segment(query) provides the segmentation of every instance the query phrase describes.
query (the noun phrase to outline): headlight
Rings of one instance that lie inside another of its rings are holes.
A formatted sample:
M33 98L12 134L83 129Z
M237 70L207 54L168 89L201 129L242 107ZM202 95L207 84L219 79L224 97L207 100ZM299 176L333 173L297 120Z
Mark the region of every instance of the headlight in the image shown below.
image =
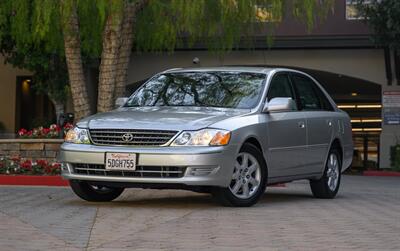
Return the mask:
M82 144L90 144L90 142L87 129L83 129L76 127L74 127L68 131L65 137L65 142L71 143Z
M228 145L230 138L230 132L225 130L215 129L205 129L197 131L184 131L172 142L171 146L217 146Z

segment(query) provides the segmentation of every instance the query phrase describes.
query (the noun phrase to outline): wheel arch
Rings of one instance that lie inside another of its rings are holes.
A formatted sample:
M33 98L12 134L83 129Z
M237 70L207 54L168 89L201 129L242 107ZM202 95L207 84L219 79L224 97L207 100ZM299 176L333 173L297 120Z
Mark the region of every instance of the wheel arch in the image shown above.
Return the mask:
M253 145L264 155L263 153L264 153L263 149L259 141L256 137L251 136L247 138L243 143L241 147L246 143L249 143Z
M258 137L250 136L244 140L240 148L240 149L242 148L244 144L248 143L256 147L260 152L263 159L264 163L267 173L267 178L269 173L268 167L268 163L267 158L263 150L262 144L260 142L257 138Z
M332 149L337 149L339 152L340 156L340 160L343 165L343 148L339 138L335 138L332 142L330 146L329 150Z

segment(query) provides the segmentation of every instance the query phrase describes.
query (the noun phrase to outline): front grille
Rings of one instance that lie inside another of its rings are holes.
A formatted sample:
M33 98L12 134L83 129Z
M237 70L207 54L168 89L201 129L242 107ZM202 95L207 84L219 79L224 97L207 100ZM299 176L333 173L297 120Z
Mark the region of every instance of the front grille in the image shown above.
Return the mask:
M90 129L90 138L94 144L105 145L125 145L148 146L160 146L165 144L171 140L177 133L179 131L155 130L145 130L123 129Z
M130 177L153 178L179 178L183 177L184 173L185 173L186 167L174 166L137 166L135 171L124 171L106 170L105 165L93 164L72 164L73 170L75 174L86 175L93 175L115 177Z

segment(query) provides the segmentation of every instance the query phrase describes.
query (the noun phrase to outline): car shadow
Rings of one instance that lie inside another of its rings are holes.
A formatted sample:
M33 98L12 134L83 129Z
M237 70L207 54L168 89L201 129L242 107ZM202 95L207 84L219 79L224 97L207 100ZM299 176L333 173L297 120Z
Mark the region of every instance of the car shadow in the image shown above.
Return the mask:
M77 199L68 201L68 205L79 205L94 206L96 207L101 206L102 208L109 207L148 208L156 208L187 209L203 209L216 207L220 208L222 206L209 194L203 194L191 192L183 194L178 194L175 196L170 194L163 196L148 198L136 198L130 194L124 195L120 198L111 202L87 202ZM294 193L290 193L283 191L267 191L260 199L256 206L264 205L265 206L279 204L295 203L299 201L310 200L314 200L311 194L295 192Z
M282 192L273 191L271 192L266 192L260 199L258 203L263 204L269 204L290 203L295 203L299 201L311 200L315 198L310 194L306 193L292 192L294 193Z

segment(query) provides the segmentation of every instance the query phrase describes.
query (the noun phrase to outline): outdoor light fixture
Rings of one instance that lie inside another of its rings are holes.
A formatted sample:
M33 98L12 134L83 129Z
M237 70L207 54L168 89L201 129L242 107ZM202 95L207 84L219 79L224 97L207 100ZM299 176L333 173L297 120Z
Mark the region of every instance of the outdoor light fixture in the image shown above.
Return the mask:
M383 130L380 128L352 128L352 131L355 132L378 132Z
M380 104L362 104L358 105L348 104L344 104L342 105L338 105L338 108L343 109L377 109L382 108L382 105Z
M381 105L357 105L357 108L380 108L383 106Z
M382 119L353 119L352 118L351 123L377 123L382 122Z
M338 105L338 108L343 109L352 109L356 108L356 105Z

